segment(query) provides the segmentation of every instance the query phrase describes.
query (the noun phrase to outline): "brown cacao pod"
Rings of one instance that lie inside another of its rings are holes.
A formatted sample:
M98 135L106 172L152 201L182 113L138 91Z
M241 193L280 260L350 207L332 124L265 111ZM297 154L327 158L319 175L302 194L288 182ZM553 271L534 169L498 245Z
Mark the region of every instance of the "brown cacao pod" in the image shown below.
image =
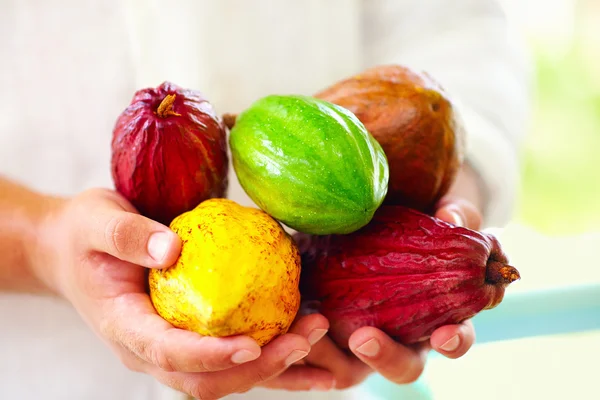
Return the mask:
M430 211L435 204L450 188L463 161L465 133L460 118L450 97L432 77L400 65L384 65L368 69L357 75L342 80L319 92L314 96L341 106L354 113L381 145L388 159L390 170L389 187L385 204L403 205L422 211Z

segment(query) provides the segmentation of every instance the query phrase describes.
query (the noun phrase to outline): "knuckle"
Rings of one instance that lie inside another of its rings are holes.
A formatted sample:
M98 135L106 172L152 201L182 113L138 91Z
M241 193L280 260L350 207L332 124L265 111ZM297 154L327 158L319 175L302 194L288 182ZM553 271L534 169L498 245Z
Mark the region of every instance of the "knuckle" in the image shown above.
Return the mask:
M98 328L99 334L109 342L111 346L115 351L120 362L128 369L135 372L144 372L143 366L143 362L127 344L123 342L122 337L118 332L118 329L115 328L115 324L112 318L104 317L99 321Z
M216 400L220 399L233 392L226 389L231 386L232 382L231 376L223 377L213 376L208 376L204 374L158 374L157 377L162 383L178 391L186 394L195 399L202 400Z
M150 361L161 369L167 372L171 372L176 371L171 360L167 353L165 351L161 341L154 341L142 351L146 352Z
M217 400L224 397L218 393L219 392L209 386L204 384L200 384L196 383L196 384L192 385L191 390L187 391L190 395L196 399L201 400Z
M134 229L134 222L132 216L125 214L118 214L120 215L111 217L106 226L105 231L105 240L107 248L113 253L120 255L126 255L134 253L137 249L139 244L139 236L136 229Z
M194 365L193 370L196 372L207 372L211 371L210 365L209 367L206 362L200 358L199 358L195 360L194 361Z
M232 392L239 393L245 393L249 391L256 386L260 385L272 378L274 375L270 374L262 369L258 368L253 370L250 375L244 378L242 382L233 389Z
M261 383L266 381L271 378L272 375L263 370L259 368L255 372L255 377L254 381L257 383Z
M187 372L208 372L216 370L210 356L204 357L200 354L191 354L175 350L171 345L180 342L177 335L179 330L173 329L169 329L161 335L160 340L156 342L155 347L160 350L162 354L158 354L155 359L157 364L163 369L170 372L174 371ZM204 340L204 336L199 340Z
M132 356L140 360L140 362L146 362L158 365L158 362L166 363L168 360L162 356L162 349L145 339L134 329L118 325L116 321L113 317L104 317L99 324L99 330L101 335L115 345L118 346ZM168 368L168 365L162 364L163 367Z

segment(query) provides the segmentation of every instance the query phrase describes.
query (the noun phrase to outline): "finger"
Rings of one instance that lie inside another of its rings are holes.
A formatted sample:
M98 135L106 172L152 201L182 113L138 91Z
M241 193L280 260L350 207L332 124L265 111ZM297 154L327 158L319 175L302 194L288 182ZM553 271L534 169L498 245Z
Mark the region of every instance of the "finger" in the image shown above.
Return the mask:
M372 327L363 327L354 332L349 339L349 344L351 351L364 362L383 376L390 381L400 384L411 383L418 379L422 373L424 368L426 356L426 351L422 350L417 350L406 347L396 342L380 330Z
M344 352L332 341L330 337L324 337L319 342L312 346L311 353L304 359L307 365L330 371L336 379L336 389L345 389L356 385L363 381L372 371L370 367L352 355L349 355Z
M272 379L266 381L262 386L271 389L281 389L291 391L305 391L310 390L327 391L331 390L335 387L336 381L332 373L323 369L306 366L292 366L286 370L280 375Z
M111 317L101 322L101 333L106 337L130 350L134 354L146 362L166 371L198 372L217 371L237 366L254 360L260 356L262 348L252 339L245 336L239 336L224 338L205 337L189 331L175 328L166 321L156 314L148 296L144 293L130 293L111 300L109 304L103 307L103 313Z
M196 398L207 399L218 399L232 393L244 392L255 386L260 385L279 375L290 366L300 359L305 357L310 350L310 345L305 337L294 334L286 334L277 338L262 348L261 358L232 369L206 374L178 374L168 384Z
M77 231L81 239L86 241L87 246L92 250L107 253L121 260L150 268L160 268L170 266L176 261L181 249L180 237L167 227L159 223L135 213L122 211L116 203L113 208L104 205L87 212L87 215L81 215L77 224Z
M475 332L472 321L468 320L460 324L443 326L434 331L430 339L431 347L438 352L449 358L454 359L461 357L471 348L475 340Z
M312 346L325 336L329 328L329 322L323 315L317 314L308 315L299 317L290 328L289 332L300 335L306 338Z
M469 201L461 198L453 197L446 197L439 202L435 216L445 221L456 225L465 227L476 230L481 228L482 218L480 211Z

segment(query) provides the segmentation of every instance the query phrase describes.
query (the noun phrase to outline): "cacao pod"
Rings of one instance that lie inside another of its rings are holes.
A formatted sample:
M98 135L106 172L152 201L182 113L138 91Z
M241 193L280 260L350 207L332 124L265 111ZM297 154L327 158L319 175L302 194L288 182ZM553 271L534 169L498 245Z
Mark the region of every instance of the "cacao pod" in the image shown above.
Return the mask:
M250 198L264 211L293 229L313 234L349 233L367 224L385 197L388 183L388 166L383 150L355 116L342 107L307 96L291 95L271 95L258 100L239 115L231 131L229 140L234 168L241 185Z
M400 343L410 344L427 339L437 327L458 323L475 315L481 311L495 307L502 301L505 289L510 283L520 278L518 271L510 265L497 239L490 234L452 225L418 211L401 206L382 205L368 225L349 235L312 236L301 233L294 235L302 255L301 293L304 301L315 302L320 312L330 320L330 335L339 346L347 348L350 335L361 326L373 326L382 330Z
M287 332L297 314L300 304L299 280L300 272L300 255L295 242L276 220L261 210L251 207L246 207L228 199L219 198L206 200L192 210L175 218L169 226L182 240L181 254L173 266L162 269L150 269L148 278L150 298L158 314L176 327L196 332L202 336L225 337L235 335L249 335L262 347L274 338Z
M319 92L314 96L341 106L353 112L381 145L388 159L390 174L389 188L384 204L404 205L422 211L430 211L437 201L448 192L463 161L465 135L461 120L451 99L437 81L427 74L415 71L400 65L384 65L368 69L357 75L342 80Z
M149 88L137 91L130 104L118 117L113 132L111 169L116 190L131 202L141 214L167 225L178 215L190 210L206 199L225 196L228 185L228 163L226 129L210 103L197 91L182 88L169 82L165 82L156 88Z

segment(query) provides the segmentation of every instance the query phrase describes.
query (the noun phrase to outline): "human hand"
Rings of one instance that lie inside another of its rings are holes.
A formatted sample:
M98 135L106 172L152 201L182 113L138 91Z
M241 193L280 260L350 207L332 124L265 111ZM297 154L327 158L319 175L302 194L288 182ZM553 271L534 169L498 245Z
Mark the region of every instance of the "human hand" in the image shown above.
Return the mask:
M231 393L245 391L285 370L287 366L306 356L312 347L308 340L328 329L328 321L320 315L310 315L298 320L288 334L280 336L261 349L252 338L244 336L224 338L203 337L195 333L175 328L164 320L156 313L146 292L146 268L159 268L171 265L179 255L181 243L177 235L165 226L139 215L127 201L115 192L97 189L88 191L72 199L57 202L40 227L36 267L49 287L70 302L94 331L98 334L129 369L150 374L166 385L200 399L216 399ZM329 372L312 369L313 382L318 382L319 378L330 379Z
M424 370L427 354L432 348L448 358L456 359L464 355L473 344L475 335L473 326L469 320L460 324L443 326L434 331L429 341L413 346L405 346L396 342L382 331L373 327L362 327L355 331L349 339L349 351L341 350L327 335L313 345L309 355L276 377L261 384L262 386L274 389L297 390L325 390L350 388L364 381L371 373L376 372L392 382L400 384L411 383L418 379Z
M395 342L381 330L371 327L363 327L354 332L349 339L350 352L343 351L327 336L312 346L310 354L297 364L321 368L331 372L331 382L322 381L320 389L332 388L343 389L359 384L371 373L377 372L392 382L400 384L410 383L418 379L424 369L427 353L432 349L449 358L454 359L461 357L470 349L475 339L475 332L471 321L467 320L460 324L443 326L434 331L429 340L416 346L404 346ZM438 202L435 212L435 216L447 222L473 229L479 229L482 222L481 209L481 196L477 181L476 174L465 165L460 171L455 183L447 195ZM295 366L276 378L267 382L267 386L274 388L296 389L301 390L310 384L310 376Z

